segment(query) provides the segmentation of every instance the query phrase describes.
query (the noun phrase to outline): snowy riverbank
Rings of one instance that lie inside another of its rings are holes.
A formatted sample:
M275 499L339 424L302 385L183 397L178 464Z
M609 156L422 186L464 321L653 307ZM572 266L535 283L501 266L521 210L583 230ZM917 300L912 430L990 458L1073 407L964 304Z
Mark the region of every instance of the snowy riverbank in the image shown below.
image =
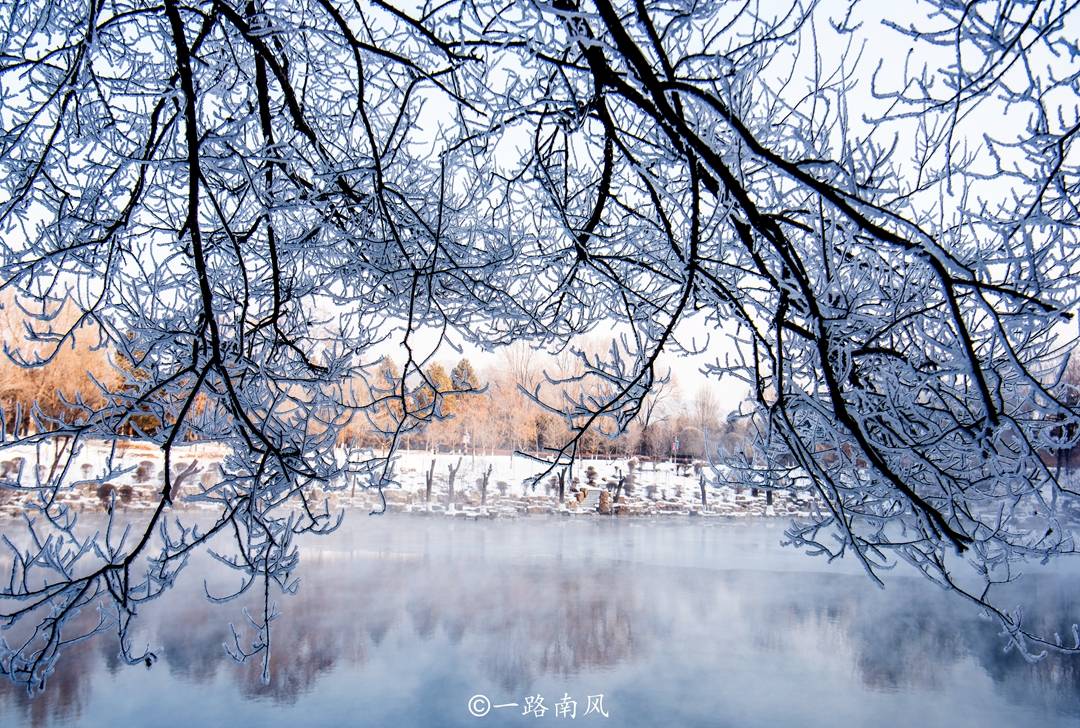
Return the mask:
M330 509L383 510L426 516L439 515L463 518L504 518L535 515L600 516L644 516L689 515L709 517L795 517L807 515L812 503L783 492L769 493L718 483L717 474L709 465L631 460L580 460L564 478L560 499L558 476L551 474L536 481L544 466L525 456L405 451L395 456L394 483L380 490L345 480L310 489L317 500L326 502ZM26 504L42 497L37 485L63 472L57 501L77 511L104 511L110 506L136 510L156 507L163 479L163 462L160 450L148 443L126 442L114 448L104 443L89 444L69 460L62 452L59 460L52 448L12 448L0 453L0 514L19 518ZM176 447L173 456L174 507L178 509L219 508L218 504L204 497L220 477L220 466L228 449L211 443ZM105 463L112 465L106 477Z

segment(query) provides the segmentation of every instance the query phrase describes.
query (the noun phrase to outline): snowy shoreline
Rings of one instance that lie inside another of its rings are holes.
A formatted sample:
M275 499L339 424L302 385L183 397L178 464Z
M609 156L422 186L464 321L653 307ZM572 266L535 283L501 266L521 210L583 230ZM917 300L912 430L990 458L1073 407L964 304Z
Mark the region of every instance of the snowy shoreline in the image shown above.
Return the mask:
M394 483L381 489L365 488L362 483L339 481L326 486L311 485L310 496L330 510L382 511L427 517L436 516L479 519L542 516L590 517L650 517L683 516L715 518L808 518L814 502L783 491L756 490L716 482L718 473L703 463L679 464L669 461L607 460L581 459L564 478L560 501L558 476L536 479L544 466L525 456L407 451L394 455ZM110 475L105 476L110 450L108 443L89 443L63 468L67 474L54 500L76 512L107 512L110 508L135 511L156 508L164 478L161 451L149 443L127 442L113 453ZM212 493L228 449L210 442L176 448L173 457L174 509L181 511L218 510L222 503ZM50 475L51 454L31 448L14 448L0 454L0 472L5 487L0 487L0 516L19 518L46 492L36 486Z

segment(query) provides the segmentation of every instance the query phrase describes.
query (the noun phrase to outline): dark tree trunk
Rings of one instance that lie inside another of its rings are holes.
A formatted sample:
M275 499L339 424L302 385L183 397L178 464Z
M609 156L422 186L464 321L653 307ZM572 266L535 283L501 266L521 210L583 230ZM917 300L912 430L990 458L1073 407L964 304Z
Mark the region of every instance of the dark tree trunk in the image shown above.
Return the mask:
M458 463L454 466L448 465L448 484L447 507L448 511L452 507L454 496L454 485L457 473L460 469L462 460L459 456Z
M486 498L490 476L492 474L493 466L489 465L481 480L481 505L486 506Z
M433 485L434 473L436 463L435 459L432 459L429 471L426 476L425 502L430 503Z

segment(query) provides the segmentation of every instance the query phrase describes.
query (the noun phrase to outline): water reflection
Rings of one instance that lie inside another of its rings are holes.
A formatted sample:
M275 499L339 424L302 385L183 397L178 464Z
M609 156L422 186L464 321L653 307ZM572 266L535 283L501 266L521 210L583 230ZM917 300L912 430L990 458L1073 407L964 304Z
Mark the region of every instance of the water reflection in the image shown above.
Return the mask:
M283 616L273 624L272 683L263 685L258 664L237 665L221 646L231 638L228 622L242 623L242 602L211 606L201 596L200 571L211 590L223 591L233 577L207 563L194 564L170 598L148 605L134 639L154 645L162 660L150 670L121 664L107 637L70 648L44 695L30 700L11 684L0 683L0 725L106 725L148 708L159 725L187 725L204 713L229 716L233 725L319 723L339 713L352 724L475 724L463 706L474 691L510 701L535 693L606 691L615 714L609 724L774 725L796 715L806 725L827 725L839 713L857 716L891 705L901 710L875 714L874 723L906 725L904 708L932 725L935 715L952 715L952 725L1013 725L1015 716L1065 725L1080 716L1080 663L1055 656L1032 666L1005 652L992 627L955 600L915 579L893 579L885 590L874 590L860 575L805 569L805 558L775 548L779 533L762 525L751 527L533 522L472 524L400 518L354 520L350 529L308 544L300 594L281 600ZM1028 583L1049 627L1078 612L1073 578L1046 575ZM174 709L163 713L154 698L164 694Z

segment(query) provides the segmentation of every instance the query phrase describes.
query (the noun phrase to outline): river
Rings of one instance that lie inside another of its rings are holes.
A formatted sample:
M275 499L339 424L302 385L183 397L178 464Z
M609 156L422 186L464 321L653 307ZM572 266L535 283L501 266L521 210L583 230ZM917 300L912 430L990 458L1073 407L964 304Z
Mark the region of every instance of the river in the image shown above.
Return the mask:
M282 615L273 624L270 684L262 684L259 661L238 665L222 649L230 637L229 623L243 624L240 603L210 604L202 595L204 578L213 592L237 580L206 560L194 560L171 593L143 608L133 642L149 644L161 658L152 668L127 666L117 659L115 637L106 634L69 648L43 694L31 699L10 683L0 683L0 726L487 726L573 723L614 726L1062 726L1080 723L1080 660L1053 656L1032 665L1004 647L995 627L958 600L898 567L880 590L850 564L830 565L780 546L783 524L777 521L706 522L696 519L525 519L481 522L401 516L351 517L337 533L305 541L299 593L276 598ZM1080 614L1077 574L1051 571L1031 577L1024 589L1049 626Z

